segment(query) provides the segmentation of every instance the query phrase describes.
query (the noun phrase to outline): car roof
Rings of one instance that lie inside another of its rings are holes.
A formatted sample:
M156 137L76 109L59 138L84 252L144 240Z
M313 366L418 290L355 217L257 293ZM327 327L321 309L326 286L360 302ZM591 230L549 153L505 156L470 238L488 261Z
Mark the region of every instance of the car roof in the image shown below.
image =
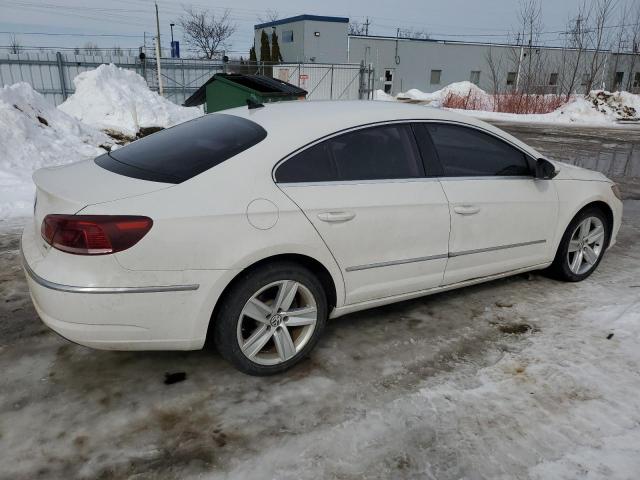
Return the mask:
M263 108L254 108L240 107L222 111L217 113L236 115L250 120L262 126L268 133L268 139L278 142L301 146L340 131L365 125L391 121L414 120L425 120L455 122L477 127L490 132L519 147L535 157L541 156L537 151L500 129L473 117L442 109L393 101L375 101L367 100L345 101L304 101L267 102Z

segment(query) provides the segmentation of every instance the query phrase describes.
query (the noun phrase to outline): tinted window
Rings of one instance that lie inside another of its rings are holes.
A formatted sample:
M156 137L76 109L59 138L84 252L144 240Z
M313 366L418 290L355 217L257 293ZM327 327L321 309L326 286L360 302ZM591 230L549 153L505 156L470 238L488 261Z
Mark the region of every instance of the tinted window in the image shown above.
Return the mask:
M277 181L284 183L333 181L337 180L337 174L334 161L328 147L328 142L323 142L305 150L293 157L283 164L277 169L276 176Z
M428 125L427 127L437 151L440 162L444 171L444 176L522 176L530 175L530 170L524 153L509 145L503 141L492 136L470 128L450 125Z
M414 137L409 125L391 125L360 130L336 137L328 141L336 164L337 172L340 180L398 179L420 177L424 175L423 168L416 147Z
M260 126L249 120L231 115L221 114L210 114L159 132L136 141L115 151L97 158L96 163L105 169L130 177L153 181L172 183L181 183L217 165L262 141L268 133Z
M415 178L424 176L424 171L410 126L406 125L390 125L359 130L335 137L304 151L290 159L277 169L276 178L278 182L301 182L367 180Z

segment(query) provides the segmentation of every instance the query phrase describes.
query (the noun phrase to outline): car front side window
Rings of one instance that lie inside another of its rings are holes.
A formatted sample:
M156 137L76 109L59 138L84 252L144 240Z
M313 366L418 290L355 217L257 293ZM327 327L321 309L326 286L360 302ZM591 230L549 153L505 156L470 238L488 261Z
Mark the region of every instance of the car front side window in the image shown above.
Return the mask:
M531 170L525 154L502 140L486 133L467 127L444 124L427 124L427 129L432 139L445 177L486 176L531 176Z

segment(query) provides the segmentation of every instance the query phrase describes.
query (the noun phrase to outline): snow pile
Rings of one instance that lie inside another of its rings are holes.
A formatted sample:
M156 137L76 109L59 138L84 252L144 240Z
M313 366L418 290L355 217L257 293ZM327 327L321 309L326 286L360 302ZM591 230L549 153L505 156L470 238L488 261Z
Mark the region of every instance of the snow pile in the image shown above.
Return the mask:
M612 93L604 91L592 91L587 98L592 104L595 109L607 115L615 115L618 120L637 120L640 113L640 96L631 94L627 92L618 92Z
M630 121L637 120L636 111L632 105L640 105L640 96L627 93L606 94L610 101L604 100L603 92L592 92L587 98L581 95L573 96L567 104L548 114L515 114L487 111L478 111L455 109L456 112L473 116L485 120L507 121L533 123L562 123L605 126L615 125L621 120Z
M388 94L382 90L380 89L379 89L374 92L374 100L381 101L395 101L395 99L392 95Z
M166 128L200 116L204 113L198 107L188 108L179 106L150 90L144 78L133 71L119 68L113 64L102 65L95 69L81 73L74 78L75 93L58 108L83 122L100 129L133 138L144 128Z
M33 90L29 84L23 82L0 88L0 220L9 216L28 215L32 204L34 187L31 181L32 172L38 168L67 163L99 155L105 152L99 145L109 146L113 141L103 133L89 126L85 125L51 105L43 96Z
M406 92L397 95L397 100L410 100L427 103L431 106L440 107L446 98L450 95L473 98L475 102L479 102L485 109L491 109L493 103L490 95L476 85L468 81L464 81L451 84L438 91L431 93L425 93L417 89L411 89Z
M619 92L593 91L587 96L575 95L564 105L551 113L541 114L518 114L494 112L494 96L486 92L471 82L466 81L451 84L433 93L426 93L416 89L411 89L396 96L396 100L427 104L432 107L441 108L448 97L455 95L461 107L455 109L455 111L487 120L496 120L547 123L576 123L596 125L609 125L624 121L638 121L640 117L640 96L626 92ZM376 98L381 95L385 92L377 91Z

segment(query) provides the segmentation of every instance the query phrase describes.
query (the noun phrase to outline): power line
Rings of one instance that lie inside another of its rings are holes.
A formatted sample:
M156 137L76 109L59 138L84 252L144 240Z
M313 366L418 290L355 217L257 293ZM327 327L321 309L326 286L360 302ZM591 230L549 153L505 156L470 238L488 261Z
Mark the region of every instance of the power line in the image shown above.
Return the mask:
M49 32L26 32L4 31L0 31L0 34L25 35L53 36L69 36L92 37L119 37L140 38L144 35L136 34L110 34L102 33L98 34L78 33Z

